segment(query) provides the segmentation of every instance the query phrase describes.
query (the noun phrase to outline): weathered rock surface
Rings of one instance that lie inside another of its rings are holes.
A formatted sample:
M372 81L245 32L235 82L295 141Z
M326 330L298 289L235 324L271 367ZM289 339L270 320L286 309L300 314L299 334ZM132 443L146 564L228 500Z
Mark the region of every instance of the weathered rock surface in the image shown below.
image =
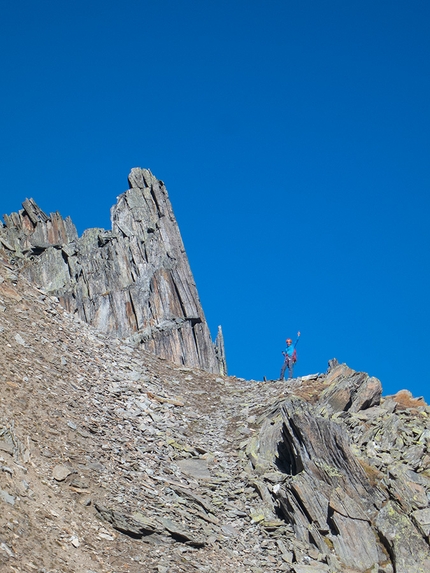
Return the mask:
M324 555L331 571L371 571L420 572L430 570L429 534L430 460L427 451L430 408L422 401L410 398L406 407L405 393L382 400L380 382L334 362L327 374L320 377L318 396L299 381L294 381L290 396L283 402L278 403L262 423L260 430L248 443L246 451L255 471L262 474L268 484L273 480L271 472L276 468L286 476L271 488L280 514L291 524L298 539L314 547Z
M331 360L330 371L283 382L250 382L172 363L97 330L63 308L55 298L35 289L11 264L0 262L0 563L2 573L35 571L52 573L231 572L238 573L425 573L429 572L430 494L430 407L406 392L383 398L379 381Z
M130 189L118 197L117 203L111 210L112 230L88 229L80 239L70 218L63 219L58 212L47 216L32 199L24 201L23 210L5 217L5 226L0 226L0 250L12 260L21 262L21 271L29 280L49 294L57 296L64 307L102 332L124 338L159 356L190 367L199 367L209 372L226 374L226 363L222 334L219 330L215 345L213 344L177 224L165 186L147 170L134 168L129 175Z

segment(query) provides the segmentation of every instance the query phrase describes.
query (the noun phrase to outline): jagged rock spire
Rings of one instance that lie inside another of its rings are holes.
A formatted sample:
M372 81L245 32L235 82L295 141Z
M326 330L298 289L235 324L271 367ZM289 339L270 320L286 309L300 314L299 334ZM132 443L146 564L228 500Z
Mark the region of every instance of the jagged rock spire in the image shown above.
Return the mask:
M129 176L129 189L118 197L117 204L111 208L112 231L89 229L79 238L70 217L64 220L58 212L47 216L32 199L24 201L22 211L5 217L5 226L0 229L0 247L11 256L23 260L22 271L28 278L51 294L58 296L63 306L100 330L131 341L156 354L177 363L217 373L226 373L225 355L222 335L218 336L216 348L213 344L178 227L164 183L156 179L148 169L133 168Z

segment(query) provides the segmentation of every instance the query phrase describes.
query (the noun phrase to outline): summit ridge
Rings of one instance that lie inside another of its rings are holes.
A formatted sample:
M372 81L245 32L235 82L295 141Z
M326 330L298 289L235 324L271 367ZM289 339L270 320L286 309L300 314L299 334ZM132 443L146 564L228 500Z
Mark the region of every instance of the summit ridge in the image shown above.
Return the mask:
M25 199L22 211L4 217L5 225L0 227L0 251L21 265L21 273L49 294L57 296L64 307L101 331L128 340L146 350L185 366L196 367L215 373L226 373L224 342L220 328L214 346L208 327L174 213L164 184L147 169L133 168L128 177L129 189L119 196L111 211L112 230L108 231L99 228L87 229L80 238L70 217L63 219L59 213L45 214L32 199Z
M380 380L330 359L327 371L283 381L250 381L226 375L221 331L217 347L213 346L164 185L147 170L136 169L130 174L130 186L112 210L112 230L90 229L79 239L72 221L57 214L46 215L31 198L23 203L23 210L7 217L0 231L0 569L2 573L191 573L284 573L427 573L430 569L430 406L406 390L384 397Z

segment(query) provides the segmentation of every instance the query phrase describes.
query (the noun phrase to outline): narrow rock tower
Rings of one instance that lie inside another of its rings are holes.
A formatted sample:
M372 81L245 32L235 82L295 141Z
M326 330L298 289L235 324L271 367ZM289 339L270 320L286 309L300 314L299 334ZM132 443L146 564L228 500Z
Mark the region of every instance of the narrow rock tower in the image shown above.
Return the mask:
M19 265L23 274L48 293L57 296L65 308L102 331L128 340L159 356L188 367L197 367L213 373L226 373L226 368L222 334L217 336L217 345L213 344L178 227L165 186L146 169L133 168L128 178L130 188L118 198L117 204L111 209L112 230L88 229L80 239L70 218L63 219L58 212L47 216L32 199L24 201L23 210L4 217L5 226L0 227L0 249Z

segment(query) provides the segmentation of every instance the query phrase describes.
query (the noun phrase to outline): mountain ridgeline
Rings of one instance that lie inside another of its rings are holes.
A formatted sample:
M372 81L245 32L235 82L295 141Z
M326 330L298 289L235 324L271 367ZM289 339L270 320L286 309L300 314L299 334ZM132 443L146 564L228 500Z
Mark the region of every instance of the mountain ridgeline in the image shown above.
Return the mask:
M165 186L147 170L133 169L129 177L130 187L111 210L112 230L90 229L79 238L72 222L56 213L47 216L32 199L24 201L22 210L7 216L0 230L0 517L0 572L32 571L43 573L191 573L428 573L430 569L430 407L405 389L392 396L383 396L380 380L331 359L327 371L285 381L254 382L227 375L221 330L213 345Z
M112 231L96 228L86 230L80 238L70 217L63 219L58 212L46 215L32 199L25 200L21 211L4 217L5 226L0 227L0 246L8 257L20 264L22 274L49 294L57 296L64 307L101 331L130 341L155 354L185 366L198 367L209 372L226 374L226 362L221 327L213 344L178 227L165 186L146 169L133 168L129 176L129 190L118 197L117 204L111 208Z

